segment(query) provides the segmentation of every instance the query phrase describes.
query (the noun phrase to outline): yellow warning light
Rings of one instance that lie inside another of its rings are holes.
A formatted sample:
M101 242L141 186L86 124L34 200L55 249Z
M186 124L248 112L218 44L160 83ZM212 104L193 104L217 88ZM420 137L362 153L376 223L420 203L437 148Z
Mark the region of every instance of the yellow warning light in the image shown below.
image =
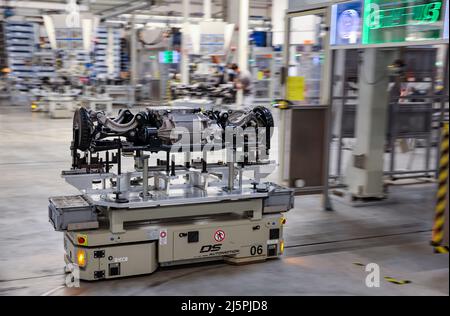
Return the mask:
M78 250L77 253L77 263L79 267L85 267L86 265L86 252L83 250Z
M283 254L284 254L284 250L285 246L284 244L284 240L283 239L280 243L280 253Z
M33 103L32 105L31 103L31 109L34 109L32 110L37 109L37 105Z

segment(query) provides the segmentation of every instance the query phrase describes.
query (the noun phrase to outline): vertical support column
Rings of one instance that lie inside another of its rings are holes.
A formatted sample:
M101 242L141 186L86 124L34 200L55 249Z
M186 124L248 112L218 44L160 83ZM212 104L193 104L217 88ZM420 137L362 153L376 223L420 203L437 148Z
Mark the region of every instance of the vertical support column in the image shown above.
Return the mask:
M187 43L189 35L188 36L189 28L190 6L190 0L183 0L183 32L182 45L181 68L181 79L183 84L188 85L190 80L189 79L189 58L188 47Z
M211 20L212 14L212 1L210 0L204 0L204 20L206 21Z
M228 150L229 159L228 157L228 190L229 192L233 192L234 188L235 172L235 157L236 153L233 147Z
M137 83L138 78L137 69L137 36L135 26L135 17L134 14L131 20L132 27L131 28L131 46L131 57L131 83L134 87Z
M146 201L148 200L149 194L149 156L145 156L141 158L143 162L143 200Z
M249 39L248 35L249 29L249 0L240 0L240 8L239 13L240 11L239 35L239 66L242 71L248 71L248 58L249 46L248 48Z
M362 64L360 68L359 99L357 115L356 138L356 142L347 174L346 181L349 187L349 191L353 197L365 199L368 198L385 198L383 178L384 174L384 159L389 99L388 87L389 83L388 65L392 63L395 57L395 50L369 48L364 50Z
M238 12L241 1L242 0L225 0L223 6L226 13L226 22L238 25L239 23L239 15L235 13Z
M248 57L249 49L248 44L249 40L248 36L249 28L249 0L240 0L240 6L239 13L240 11L239 34L239 67L241 71L248 71ZM243 91L239 89L237 97L237 105L242 105L244 97L243 95Z
M334 125L329 128L333 128L332 133L338 137L337 166L336 174L340 179L342 175L342 154L343 132L344 113L346 102L346 81L347 73L345 65L346 65L346 60L347 50L342 49L335 51L334 58L334 73L332 86L334 84L332 91L333 95L330 95L331 102L332 106L332 116ZM343 99L338 101L334 102L334 97L340 97Z
M277 0L272 2L272 16L273 38L273 45L284 45L285 41L285 21L286 11L288 7L288 0Z
M326 211L334 211L333 205L330 196L330 177L331 145L333 137L332 124L332 114L334 106L332 97L334 93L334 85L331 83L329 87L330 102L326 113L325 126L326 134L325 134L327 138L324 142L324 155L323 162L324 166L323 179L323 209ZM335 73L336 69L335 65L336 57L335 58L336 52L334 49L329 52L329 60L328 64L330 68L330 76L334 82Z
M224 14L224 21L230 24L234 24L235 28L235 32L237 30L239 23L239 14L235 14L239 11L240 0L225 0L222 2L222 6ZM227 58L227 62L234 63L238 63L237 55L236 51L229 50ZM235 47L233 48L238 48L238 42L234 31L231 38L230 48Z

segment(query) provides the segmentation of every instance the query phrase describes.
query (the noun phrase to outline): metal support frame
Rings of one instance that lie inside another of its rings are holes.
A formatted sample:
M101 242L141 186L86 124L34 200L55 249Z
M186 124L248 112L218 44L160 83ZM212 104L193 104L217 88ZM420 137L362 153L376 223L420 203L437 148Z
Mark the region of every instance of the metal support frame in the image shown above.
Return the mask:
M391 154L389 158L389 170L385 171L384 175L389 177L393 180L402 179L426 178L433 177L438 172L437 168L431 166L431 155L434 145L432 137L434 132L438 133L437 137L440 138L440 129L435 130L432 125L430 131L431 132L411 135L412 137L426 140L424 168L419 170L410 170L406 171L396 170L395 164L396 158L395 147L391 147ZM445 119L445 114L449 112L445 105L448 104L448 71L445 71L444 88L442 95L435 95L402 97L399 99L407 101L416 98L427 100L430 104L430 110L432 118L439 113L439 122L430 121L430 124L442 123ZM337 166L336 174L330 174L328 179L342 181L342 142L345 137L343 122L344 120L346 105L347 101L352 100L357 98L347 96L347 90L340 96L334 96L333 88L331 92L332 100L331 104L341 101L343 105L339 135L335 135L338 139ZM399 136L396 132L395 126L389 126L390 131L391 129L389 143L394 144ZM395 116L389 120L393 123L397 121L395 113L399 112L394 110L399 107L399 104L390 104L395 108L389 112ZM444 69L448 69L448 45L446 45L446 65ZM347 86L347 76L345 76L344 86ZM433 71L433 82L435 82L435 71ZM434 107L435 104L439 104L439 108ZM436 155L436 159L439 160L439 155ZM335 140L333 137L329 143ZM437 166L438 162L434 165Z
M328 181L329 159L330 161L328 146L332 135L331 124L331 97L332 87L331 83L333 70L333 61L330 57L331 51L328 47L328 35L324 39L325 61L322 73L322 81L320 99L320 104L327 109L326 119L327 129L325 133L327 140L324 145L326 147L324 161L324 184L320 187L309 187L295 190L299 194L317 194L318 191L323 193L323 209L329 211L333 210L329 196L330 185ZM291 19L302 16L317 14L323 14L327 25L330 25L330 15L329 6L325 3L302 7L295 10L288 10L285 20L285 47L283 57L283 64L286 66L282 72L286 77L289 64ZM288 125L287 121L289 116L286 111L281 111L280 130L286 130ZM281 86L283 98L286 98L286 81L284 77ZM279 142L282 146L286 145L286 136L281 132ZM280 149L280 155L279 159L285 164L287 160L284 151ZM285 176L282 170L282 182ZM313 106L317 108L322 106Z
M327 120L327 133L326 133L328 142L325 142L326 151L325 149L326 156L325 159L324 190L323 207L325 211L334 211L330 196L330 184L329 180L330 166L330 156L331 158L330 149L330 145L333 137L332 132L332 115L333 103L332 99L333 87L332 83L329 87L330 102L328 108L326 122ZM331 50L330 55L330 60L329 64L330 70L330 78L333 78L335 70L334 67L334 58L335 52Z
M220 215L220 214L237 213L245 214L251 211L251 219L255 221L262 219L263 213L263 203L262 199L249 199L251 200L232 202L222 202L213 204L213 208L211 204L199 204L188 207L184 205L178 206L153 208L154 209L110 210L108 215L110 223L110 229L113 234L125 232L124 223L129 222L138 222L149 221L159 219L170 219L183 217L186 218L197 216Z

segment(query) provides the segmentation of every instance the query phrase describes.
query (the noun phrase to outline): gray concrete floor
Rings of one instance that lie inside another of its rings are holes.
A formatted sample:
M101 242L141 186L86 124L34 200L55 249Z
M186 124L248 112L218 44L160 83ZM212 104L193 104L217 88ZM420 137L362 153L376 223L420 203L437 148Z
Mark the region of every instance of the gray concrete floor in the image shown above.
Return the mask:
M70 167L71 120L51 120L41 113L31 113L24 107L0 106L0 295L246 295L449 295L449 255L435 255L429 245L433 215L435 188L433 184L390 188L392 203L381 206L354 208L335 202L336 211L327 213L321 210L321 196L297 197L295 209L287 214L288 222L285 235L287 247L285 256L280 259L259 264L236 267L218 263L163 269L152 275L127 279L94 283L82 283L79 289L64 288L62 234L54 232L47 219L47 197L79 193L60 178L60 171ZM356 262L364 264L377 263L381 268L382 277L387 276L403 280L411 280L411 284L400 286L382 281L380 289L372 289L365 286L366 273L363 267L357 266Z

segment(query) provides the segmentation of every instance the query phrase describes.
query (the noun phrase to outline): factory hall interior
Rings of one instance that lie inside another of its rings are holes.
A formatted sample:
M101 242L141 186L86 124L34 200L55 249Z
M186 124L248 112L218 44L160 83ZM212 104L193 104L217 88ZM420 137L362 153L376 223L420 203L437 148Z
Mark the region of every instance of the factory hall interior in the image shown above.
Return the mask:
M324 296L449 296L449 88L449 0L103 0L0 0L0 275L0 296L82 296L253 297L252 302L229 301L237 311L266 311L271 297ZM201 308L191 300L179 310Z

